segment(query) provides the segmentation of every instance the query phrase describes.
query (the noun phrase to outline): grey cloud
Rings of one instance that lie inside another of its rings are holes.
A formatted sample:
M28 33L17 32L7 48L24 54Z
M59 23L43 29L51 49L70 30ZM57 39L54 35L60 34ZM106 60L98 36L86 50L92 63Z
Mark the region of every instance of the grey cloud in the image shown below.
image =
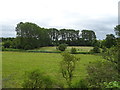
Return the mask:
M55 28L59 29L63 28L67 28L79 30L87 29L90 30L94 30L96 33L98 39L104 39L106 35L106 34L110 34L110 33L114 34L114 28L117 24L117 20L118 20L116 16L107 16L103 18L97 19L92 19L88 17L87 19L84 17L79 16L79 14L77 13L69 13L68 18L66 14L65 18L66 20L73 19L73 21L68 22L67 25L63 26L58 26L56 25L52 26L48 25L52 22L52 19L51 18L47 18L40 20L41 19L35 20L23 20L23 19L15 21L16 22L12 22L12 25L8 24L9 25L2 25L2 36L5 37L14 37L16 36L15 27L16 24L22 21L25 22L32 22L37 24L41 27L48 28ZM82 17L82 21L81 19Z
M98 39L104 39L106 36L106 34L112 34L110 33L115 34L114 29L114 28L117 24L117 19L118 21L117 17L105 17L107 18L92 20L93 19L86 20L82 22L78 20L78 21L73 23L73 24L77 25L75 26L80 28L79 31L80 29L83 30L83 29L94 30L95 31Z
M1 28L0 32L1 31L2 32L1 37L15 37L16 36L15 27L14 26L6 25L2 25Z

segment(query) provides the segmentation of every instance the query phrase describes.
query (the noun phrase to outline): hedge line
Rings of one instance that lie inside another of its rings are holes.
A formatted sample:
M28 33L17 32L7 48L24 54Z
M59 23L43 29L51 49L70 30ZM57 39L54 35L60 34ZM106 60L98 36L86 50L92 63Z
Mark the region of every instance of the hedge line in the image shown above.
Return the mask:
M28 52L41 53L61 53L61 51L39 51L31 50L27 50L15 49L2 49L2 51L10 51L23 52Z
M30 52L41 53L62 53L60 51L56 52L58 51L29 51L31 50L25 52Z
M41 53L61 53L61 51L39 51L31 50L27 50L15 49L2 49L2 51L9 51L22 52L28 52ZM92 52L76 52L76 54L95 54Z

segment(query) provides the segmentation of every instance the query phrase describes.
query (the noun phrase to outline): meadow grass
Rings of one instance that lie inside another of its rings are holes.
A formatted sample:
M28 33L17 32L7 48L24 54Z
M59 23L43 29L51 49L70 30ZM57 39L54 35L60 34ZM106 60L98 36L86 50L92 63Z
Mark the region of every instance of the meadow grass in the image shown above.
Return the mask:
M38 53L22 52L2 52L2 71L3 87L14 88L21 88L21 85L23 81L24 77L23 74L24 76L25 71L30 71L36 69L40 69L41 71L41 72L45 73L45 74L50 76L55 82L58 82L65 85L66 88L66 82L62 76L62 74L60 72L60 61L62 60L62 56L60 54L52 53ZM93 62L99 59L103 59L100 56L87 54L76 54L76 57L79 57L80 59L76 66L76 71L74 72L74 76L73 83L74 83L81 79L86 77L87 73L86 70L86 66L87 66L89 62Z
M88 46L90 47L86 46L68 46L66 50L66 51L70 52L71 48L76 48L77 52L88 52L92 49L94 48L92 47ZM54 47L52 46L50 47L43 47L36 49L33 50L40 51L58 51L54 45Z

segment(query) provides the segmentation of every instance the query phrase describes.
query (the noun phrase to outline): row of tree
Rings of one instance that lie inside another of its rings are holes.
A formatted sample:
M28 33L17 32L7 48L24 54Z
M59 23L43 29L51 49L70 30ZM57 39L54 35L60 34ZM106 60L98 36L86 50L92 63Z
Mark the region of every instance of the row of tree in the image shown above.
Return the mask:
M16 28L15 29L17 33L17 37L15 38L2 38L2 40L4 43L4 47L6 48L13 47L11 48L26 49L31 49L38 48L44 46L58 46L60 44L67 44L69 46L90 46L105 47L109 48L116 45L116 42L117 38L112 34L107 34L105 39L103 40L97 40L96 37L95 32L91 30L83 30L80 32L79 30L69 29L61 29L59 30L55 28L46 29L48 28L42 28L37 25L33 23L28 22L22 23L24 22L19 22L21 23L18 23ZM119 26L119 25L115 27L116 32L117 34L117 30L116 30Z
M70 46L76 46L80 45L89 46L87 45L91 46L94 40L96 40L96 36L94 31L90 30L82 30L81 35L79 31L80 30L67 29L63 29L59 30L55 28L49 28L51 29L43 28L42 28L37 25L33 23L28 22L22 23L24 22L19 22L21 23L17 24L16 30L17 34L17 36L15 40L14 46L16 46L13 48L27 49L31 49L40 47L45 46L51 46L55 45L55 46L60 44L65 43L69 45Z

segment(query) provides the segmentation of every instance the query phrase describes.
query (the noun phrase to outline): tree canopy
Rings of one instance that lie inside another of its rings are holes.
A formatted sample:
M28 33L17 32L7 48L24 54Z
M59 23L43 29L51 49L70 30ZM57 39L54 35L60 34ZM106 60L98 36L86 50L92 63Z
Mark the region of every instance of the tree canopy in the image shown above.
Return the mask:
M55 28L50 28L48 29L39 27L39 26L34 23L28 22L22 23L24 22L20 22L19 24L18 22L16 29L15 29L17 33L17 36L15 41L14 39L16 47L16 48L25 49L32 49L37 48L43 46L49 46L53 45L58 46L59 44L63 44L63 43L73 46L83 45L88 46L86 45L91 45L94 43L92 43L96 38L95 32L91 30L82 30L82 32L80 36L80 32L79 30L69 29L61 29L59 30Z
M50 39L46 31L46 29L42 28L37 25L33 23L27 22L26 23L20 22L21 23L17 24L16 30L17 34L17 38L19 42L20 46L19 48L26 49L31 49L43 46L48 45L48 44L50 40Z
M114 29L117 36L120 37L120 25L117 25Z

